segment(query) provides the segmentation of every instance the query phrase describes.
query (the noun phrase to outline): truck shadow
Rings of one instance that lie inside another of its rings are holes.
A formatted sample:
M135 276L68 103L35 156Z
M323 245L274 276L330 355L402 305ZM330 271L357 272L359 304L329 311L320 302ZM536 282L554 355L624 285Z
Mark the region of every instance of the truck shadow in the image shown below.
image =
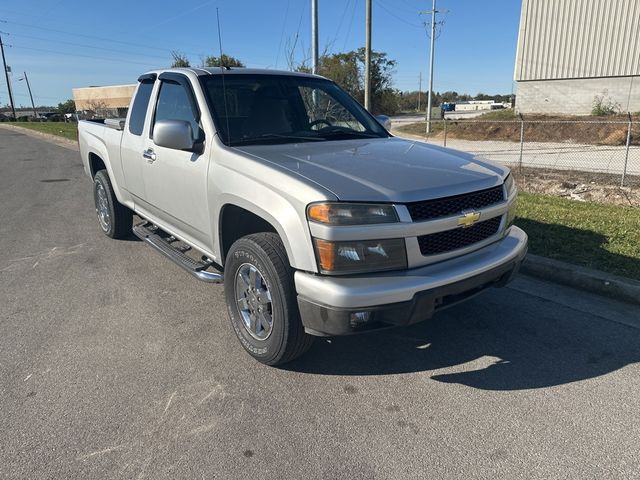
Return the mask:
M428 371L434 381L455 383L486 390L515 390L550 387L605 375L640 360L640 330L557 304L513 289L504 288L489 291L466 303L441 312L431 320L409 327L355 336L319 340L307 355L284 367L289 370L324 375L384 375Z

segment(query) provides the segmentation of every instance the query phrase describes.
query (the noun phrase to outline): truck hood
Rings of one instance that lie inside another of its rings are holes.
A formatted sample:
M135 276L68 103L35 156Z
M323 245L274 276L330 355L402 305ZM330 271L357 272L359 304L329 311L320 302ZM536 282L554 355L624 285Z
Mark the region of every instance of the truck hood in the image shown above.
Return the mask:
M403 203L449 196L488 188L501 184L508 172L507 168L476 159L471 154L393 137L381 139L351 140L303 143L279 145L256 145L236 148L256 159L269 163L321 186L343 201L374 201Z

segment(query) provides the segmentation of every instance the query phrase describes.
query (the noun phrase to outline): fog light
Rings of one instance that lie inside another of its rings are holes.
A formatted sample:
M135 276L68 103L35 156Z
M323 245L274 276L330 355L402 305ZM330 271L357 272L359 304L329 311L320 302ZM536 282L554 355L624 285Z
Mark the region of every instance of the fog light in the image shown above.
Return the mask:
M350 325L352 328L356 328L370 321L372 317L372 312L368 311L361 312L355 312L350 314Z

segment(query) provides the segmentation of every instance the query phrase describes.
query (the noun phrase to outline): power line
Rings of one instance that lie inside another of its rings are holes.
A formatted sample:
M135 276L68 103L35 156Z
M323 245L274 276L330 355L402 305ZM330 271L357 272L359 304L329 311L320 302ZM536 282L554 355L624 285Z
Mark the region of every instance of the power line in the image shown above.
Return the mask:
M421 25L415 24L397 15L393 12L384 6L379 0L375 0L376 4L390 15L400 21L404 23L413 27L422 29L424 27Z
M131 46L165 52L168 52L176 48L164 48L137 43L129 42L96 36L77 33L45 27L6 20L0 20L0 23L4 23L36 29L52 32L75 37L89 38L99 40L106 42L115 43L123 45ZM191 52L185 52L194 55L198 55Z
M286 23L288 18L288 14L290 5L290 0L287 0L287 2L281 33L280 39L277 52L275 64L275 68L277 68L280 54L282 46L284 35L286 27Z
M293 69L293 64L295 55L295 51L299 37L303 19L306 12L307 2L304 2L303 4L297 29L289 54L290 58L287 59L289 68Z
M356 8L357 10L358 0L354 0L354 4L351 17L344 44L342 50L344 51L346 50L346 46L350 37L350 35L355 16Z
M128 51L95 46L59 40L53 40L45 38L35 36L5 32L0 31L0 32L5 34L11 36L26 38L43 41L50 43L55 43L99 50L117 53L124 53L129 54L133 53L130 50ZM143 53L139 53L139 55L149 58L161 59L167 62L167 57L153 56L148 55Z
M389 5L389 4L385 2L385 3L388 8L392 8L399 11L410 14L415 14L416 10L419 6L407 6L406 1L404 5L399 4L395 1L392 1L393 5Z
M218 0L210 0L197 6L185 11L183 11L175 16L163 19L162 21L152 25L144 25L143 31L145 31L171 22L176 19L189 14L213 3L218 3Z
M336 43L341 29L351 2L351 0L347 0L345 3L345 7L342 14L339 22L334 35L334 39L332 43Z
M60 55L65 57L69 57L88 58L98 60L109 61L121 63L125 63L141 65L148 67L153 67L154 65L150 63L137 62L133 61L123 60L119 58L98 57L90 55L74 54L70 54L70 53L52 50L21 46L17 45L6 45L12 48L27 50L37 51L45 53L51 53Z
M57 8L64 0L59 0L56 2L47 9L42 10L39 15L35 15L34 19L39 19L46 16L51 12Z

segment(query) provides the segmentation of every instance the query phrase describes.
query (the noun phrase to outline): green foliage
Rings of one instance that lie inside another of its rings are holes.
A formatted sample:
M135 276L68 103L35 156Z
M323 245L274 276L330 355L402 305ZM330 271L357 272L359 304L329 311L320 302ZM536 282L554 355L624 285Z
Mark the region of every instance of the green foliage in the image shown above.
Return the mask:
M224 54L218 57L214 56L207 56L202 59L202 67L214 67L218 66L231 67L245 67L245 64L240 60L232 56Z
M28 129L58 136L75 141L77 138L77 123L51 122L31 122L26 121L22 122L16 122L14 125Z
M640 279L640 212L639 208L590 202L579 202L542 194L520 193L518 201L516 224L524 229L529 235L529 248L532 253L636 279Z
M171 54L173 58L173 61L170 68L186 68L191 66L189 61L185 54L181 52L177 51L172 51Z
M319 59L318 73L334 81L361 103L364 103L364 69L365 51L363 47L358 50L344 53L324 54ZM378 113L393 114L399 112L397 94L392 87L392 75L396 62L387 58L387 53L371 52L371 79L372 113ZM305 62L294 68L298 71L310 73L310 69Z
M61 114L71 113L75 113L76 111L76 106L74 100L70 99L58 104L57 109L57 111Z
M594 96L591 114L597 116L602 116L613 115L621 112L621 108L620 104L616 102L610 97L609 98L608 94L606 90L600 95Z

